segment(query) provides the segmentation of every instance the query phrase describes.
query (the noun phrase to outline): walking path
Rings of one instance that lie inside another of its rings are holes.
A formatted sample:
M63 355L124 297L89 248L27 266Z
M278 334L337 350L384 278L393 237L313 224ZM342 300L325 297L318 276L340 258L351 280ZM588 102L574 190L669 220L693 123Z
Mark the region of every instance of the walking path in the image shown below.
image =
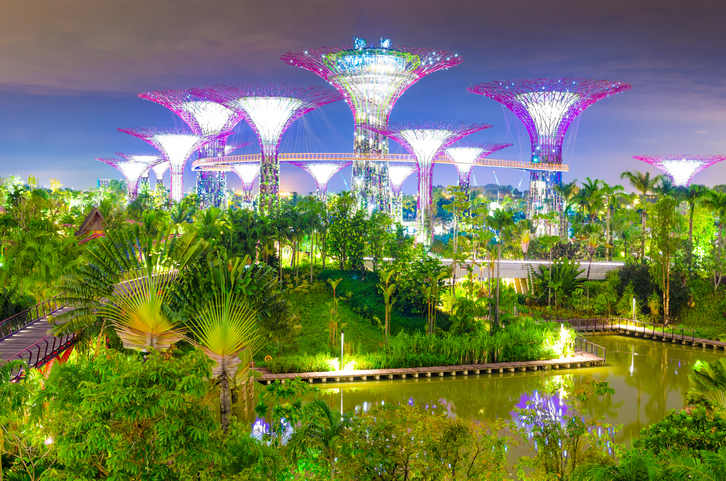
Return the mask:
M438 376L476 375L498 373L507 373L555 369L567 369L594 366L605 364L605 357L600 357L585 350L576 349L574 356L570 357L550 360L473 364L445 366L388 369L356 370L317 372L271 374L267 368L254 368L263 375L255 379L259 382L269 384L276 380L284 382L298 377L311 383L317 381L325 383L329 380L339 381L366 381L370 378L375 380L413 377L413 378Z

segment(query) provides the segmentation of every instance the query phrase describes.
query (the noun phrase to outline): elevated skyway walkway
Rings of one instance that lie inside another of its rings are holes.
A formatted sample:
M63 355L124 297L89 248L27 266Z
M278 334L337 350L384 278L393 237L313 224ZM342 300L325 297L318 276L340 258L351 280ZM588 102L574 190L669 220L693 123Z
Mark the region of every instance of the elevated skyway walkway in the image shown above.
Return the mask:
M415 163L414 158L408 154L367 154L345 153L280 153L277 159L281 162L305 161L336 162L348 162L364 160L372 162L404 162ZM192 162L192 171L230 171L232 165L242 163L260 162L262 154L248 154L244 155L234 155L219 157L203 158ZM557 172L569 172L569 166L565 164L537 163L486 158L485 156L472 164L476 166L525 170L533 170ZM452 164L457 163L445 154L437 157L433 163Z
M529 276L530 269L538 273L540 266L549 267L551 261L545 260L521 260L501 259L500 277L504 279L527 279ZM604 280L608 272L624 266L624 262L616 262L594 261L590 263L586 261L578 261L579 267L583 272L577 277L586 279L589 267L589 280ZM485 278L490 276L495 278L498 260L490 261L477 260L477 264L474 267L474 274ZM467 275L466 265L458 264L456 271L457 279ZM451 265L453 261L452 259L440 259L444 265ZM493 266L489 272L488 265ZM472 259L466 262L471 263Z

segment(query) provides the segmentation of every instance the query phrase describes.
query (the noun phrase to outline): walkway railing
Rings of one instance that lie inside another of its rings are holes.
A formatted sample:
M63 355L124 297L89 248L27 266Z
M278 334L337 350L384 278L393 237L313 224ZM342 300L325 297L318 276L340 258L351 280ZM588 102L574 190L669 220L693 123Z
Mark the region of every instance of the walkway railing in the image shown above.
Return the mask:
M581 337L576 337L574 343L576 348L582 350L594 355L600 357L605 360L606 358L606 348ZM600 351L602 351L602 355L600 355Z
M75 333L71 333L60 337L48 336L42 339L3 362L8 362L14 360L22 360L26 362L28 368L39 368L60 354L75 343L77 340ZM13 371L12 379L19 379L23 374L23 368Z
M606 318L568 319L542 319L546 322L568 323L573 329L586 332L592 332L622 329L636 331L645 335L668 337L672 339L677 339L693 342L696 338L696 330L687 328L650 323L626 318L612 317Z
M46 316L57 312L61 307L56 303L55 298L51 298L31 307L0 322L0 341L8 337L14 333L26 327L36 321Z

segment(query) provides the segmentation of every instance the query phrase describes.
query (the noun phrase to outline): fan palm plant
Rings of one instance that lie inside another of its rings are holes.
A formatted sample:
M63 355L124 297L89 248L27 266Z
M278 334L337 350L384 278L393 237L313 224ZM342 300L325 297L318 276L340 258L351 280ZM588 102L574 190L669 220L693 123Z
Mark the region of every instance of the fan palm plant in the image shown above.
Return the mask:
M241 364L246 360L247 364L263 345L263 337L258 325L256 312L249 307L242 296L234 294L233 288L224 293L214 296L192 321L186 325L194 335L198 343L205 353L214 363L212 374L218 380L220 395L220 413L221 427L225 433L228 429L231 410L231 385L236 377Z
M60 303L75 308L53 319L53 335L61 335L73 332L81 334L97 323L97 315L110 321L127 348L145 351L151 348L164 350L181 338L182 332L177 329L166 305L169 299L170 289L179 273L196 260L207 244L197 240L194 234L179 237L168 230L152 238L143 234L137 224L124 229L109 231L105 238L87 249L82 256L82 261L74 274L63 280L63 293L59 298Z

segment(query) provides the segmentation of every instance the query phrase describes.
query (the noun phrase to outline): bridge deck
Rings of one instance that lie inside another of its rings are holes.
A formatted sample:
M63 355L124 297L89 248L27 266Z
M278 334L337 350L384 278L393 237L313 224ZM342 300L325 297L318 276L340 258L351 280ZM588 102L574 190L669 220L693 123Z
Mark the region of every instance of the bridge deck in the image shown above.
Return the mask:
M726 350L726 342L699 338L695 337L695 333L686 333L685 330L679 328L671 332L661 326L650 327L646 326L622 322L608 322L606 321L600 324L596 323L588 325L575 325L571 327L579 332L610 332L631 335L648 339L659 339L663 341L669 341L686 345L710 347L715 350L722 349Z
M451 376L471 374L475 375L521 371L533 371L542 370L578 368L583 366L600 365L605 364L605 359L583 350L576 350L574 356L561 359L514 362L493 363L407 368L316 372L271 374L266 368L255 368L263 375L255 379L259 382L269 384L276 380L284 381L294 379L298 377L311 383L318 381L325 383L329 379L336 381L351 381L358 380L365 381L371 378L377 380L382 378L392 379L396 377L403 379L410 377L417 378L422 375L429 378L433 375L441 377L447 374Z
M14 358L28 360L32 352L27 350L45 339L49 344L60 343L60 338L53 337L50 332L50 324L48 321L48 316L43 316L18 331L13 332L12 334L4 339L0 340L0 363ZM52 314L56 316L68 311L71 308L63 307Z

